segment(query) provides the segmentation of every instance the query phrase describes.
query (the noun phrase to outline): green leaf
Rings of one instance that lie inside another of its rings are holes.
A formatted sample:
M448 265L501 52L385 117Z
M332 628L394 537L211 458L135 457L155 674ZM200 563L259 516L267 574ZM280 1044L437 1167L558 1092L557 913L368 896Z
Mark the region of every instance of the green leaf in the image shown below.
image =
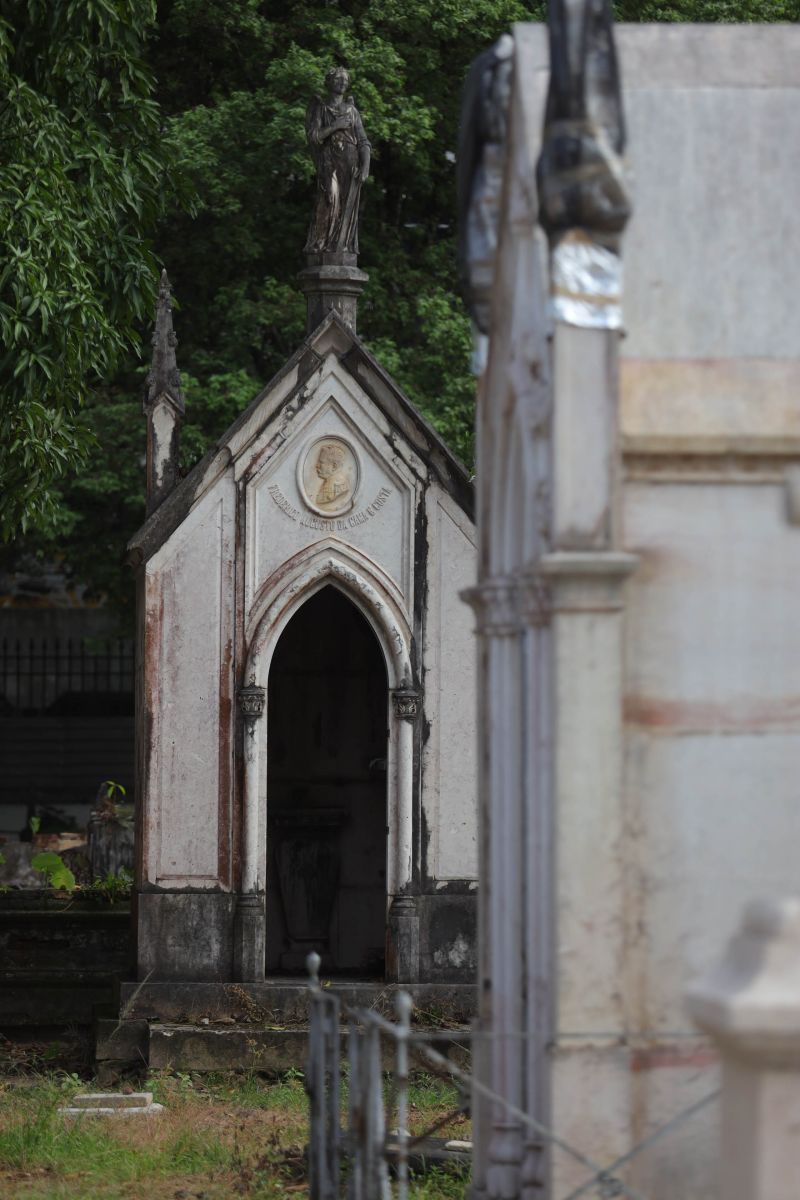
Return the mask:
M50 851L45 851L33 856L31 860L32 867L45 875L50 886L61 890L73 891L77 885L74 875L57 853Z

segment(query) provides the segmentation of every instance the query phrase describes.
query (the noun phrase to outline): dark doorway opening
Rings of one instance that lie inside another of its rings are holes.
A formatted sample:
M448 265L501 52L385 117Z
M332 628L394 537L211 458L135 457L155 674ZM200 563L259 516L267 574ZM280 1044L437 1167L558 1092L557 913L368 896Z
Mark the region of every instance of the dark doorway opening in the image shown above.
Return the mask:
M303 973L306 955L313 949L321 955L324 972L365 977L384 975L386 904L386 834L387 677L380 646L366 619L340 591L328 585L309 599L293 617L279 639L270 667L268 696L267 871L267 973Z

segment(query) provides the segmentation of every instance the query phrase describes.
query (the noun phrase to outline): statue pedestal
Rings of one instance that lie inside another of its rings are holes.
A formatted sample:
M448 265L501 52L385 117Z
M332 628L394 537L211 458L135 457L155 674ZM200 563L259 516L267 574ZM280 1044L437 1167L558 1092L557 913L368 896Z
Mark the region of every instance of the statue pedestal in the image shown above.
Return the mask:
M330 311L335 311L349 328L356 332L358 299L369 277L366 273L357 267L357 255L341 252L327 252L307 255L307 266L299 275L301 286L307 298L307 333L312 333Z

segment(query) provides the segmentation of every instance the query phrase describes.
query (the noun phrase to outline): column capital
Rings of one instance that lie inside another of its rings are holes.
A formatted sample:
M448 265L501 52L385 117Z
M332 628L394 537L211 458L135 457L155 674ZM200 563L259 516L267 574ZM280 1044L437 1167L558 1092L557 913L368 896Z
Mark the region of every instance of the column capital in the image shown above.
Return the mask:
M240 712L245 719L252 722L261 717L265 709L266 697L265 688L257 685L252 677L250 682L238 690L237 696Z
M522 619L520 610L519 581L512 576L500 576L482 580L474 587L460 592L461 599L472 607L476 617L476 628L478 633L499 636L512 636L518 634L522 627Z
M414 721L421 712L422 696L420 690L412 687L400 687L392 690L392 703L395 716L403 720Z
M520 576L519 584L518 603L520 612L526 628L541 628L550 624L553 608L552 589L548 580L535 573L526 573Z
M638 565L638 556L618 551L554 551L543 556L537 564L536 573L548 582L552 590L554 612L620 612L623 608L623 584Z

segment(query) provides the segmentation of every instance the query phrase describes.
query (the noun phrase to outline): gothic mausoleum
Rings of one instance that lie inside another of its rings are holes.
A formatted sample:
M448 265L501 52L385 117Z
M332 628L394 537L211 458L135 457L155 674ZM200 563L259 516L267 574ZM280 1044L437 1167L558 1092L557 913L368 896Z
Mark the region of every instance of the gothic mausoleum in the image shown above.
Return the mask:
M249 983L302 974L308 952L317 951L329 975L409 983L473 982L476 860L475 668L471 615L458 596L476 576L472 485L463 467L362 343L356 332L357 302L368 276L357 267L357 194L369 167L369 144L340 70L328 76L328 97L311 103L306 132L317 167L318 187L301 281L308 300L308 336L291 359L186 478L178 479L177 460L183 404L166 274L162 280L151 369L146 390L148 517L128 547L138 586L137 749L138 852L135 917L138 979L155 983Z

